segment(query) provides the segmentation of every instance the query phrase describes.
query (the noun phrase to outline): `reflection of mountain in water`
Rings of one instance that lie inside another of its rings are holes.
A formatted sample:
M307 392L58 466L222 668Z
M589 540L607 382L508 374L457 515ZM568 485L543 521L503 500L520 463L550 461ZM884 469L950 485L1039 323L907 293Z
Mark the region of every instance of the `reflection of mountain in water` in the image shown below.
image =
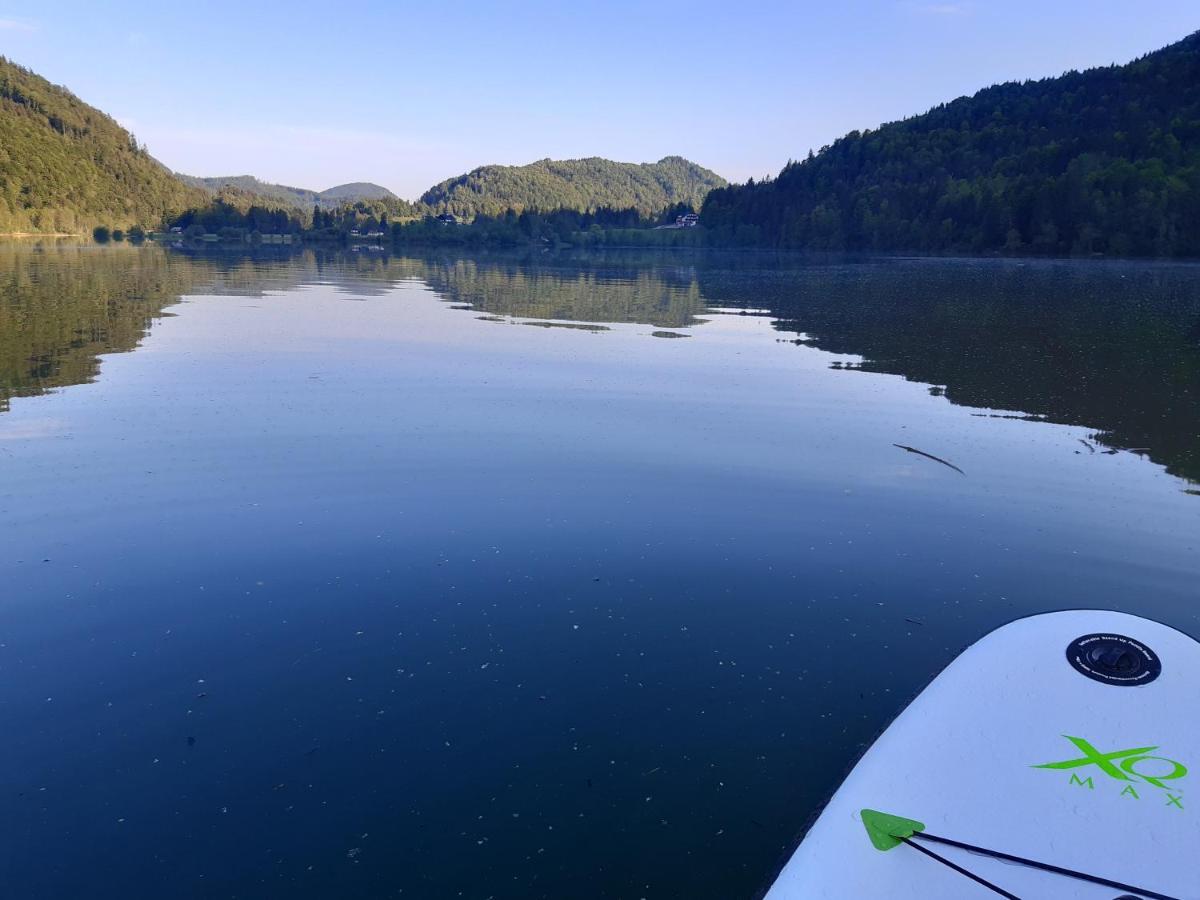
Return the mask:
M48 248L21 243L0 244L0 411L6 410L12 397L33 396L64 386L92 382L98 375L101 355L136 349L154 321L184 294L196 292L220 279L220 269L208 260L199 260L153 247L110 246L102 248L69 244ZM255 270L258 264L240 259L233 271ZM260 291L265 280L260 272L249 279Z
M323 284L348 297L366 298L383 295L401 281L419 279L448 299L490 314L572 322L635 322L675 328L695 324L705 308L691 268L652 268L635 263L622 266L500 262L420 260L370 254L266 248L249 255L220 252L173 252L157 247L63 245L47 249L20 243L0 244L0 412L13 397L37 395L56 388L93 381L99 372L100 355L135 350L155 320L184 294L259 296L265 291L284 291L302 284Z
M669 268L613 265L608 262L590 266L563 264L486 262L462 258L449 261L426 261L422 277L430 287L450 300L492 315L592 323L634 323L677 328L699 323L706 308L691 267Z
M72 246L45 252L21 244L0 244L0 410L7 409L11 397L35 395L66 385L88 382L97 377L99 354L128 351L136 347L156 317L194 283L193 268L187 261L159 252L144 252L130 248L98 252L86 247Z
M801 342L827 351L864 357L861 370L901 375L962 406L1014 412L1048 421L1095 429L1097 441L1113 449L1141 448L1174 474L1200 481L1200 267L1173 264L983 260L882 260L808 264L802 257L746 254L689 258L687 267L665 268L661 257L624 266L612 255L592 260L516 263L467 259L424 263L421 277L444 297L490 314L594 323L639 322L674 328L696 323L711 307L766 308L780 330L801 333Z
M100 354L134 350L154 320L183 294L258 295L303 284L324 284L350 299L382 295L403 280L420 280L448 300L486 314L579 323L635 322L668 329L697 324L711 307L768 309L780 330L801 334L801 342L832 352L862 356L862 370L897 374L928 385L957 405L1009 411L1097 430L1097 440L1111 448L1142 448L1174 474L1200 481L1200 266L1153 264L932 260L894 260L808 265L800 258L752 254L687 258L687 265L612 256L577 259L416 259L308 250L247 255L173 253L154 247L68 247L46 251L9 243L0 247L0 411L10 399L96 378Z
M926 260L895 260L758 272L750 295L746 273L699 272L704 297L711 303L769 306L780 330L801 333L803 342L831 352L863 356L862 370L890 373L931 385L955 404L986 409L1017 411L1051 421L1096 429L1096 439L1111 448L1147 448L1149 455L1174 474L1200 481L1200 267L1166 264Z
M18 242L0 244L0 411L6 411L12 397L35 396L60 387L91 382L99 375L100 355L135 350L155 320L184 294L260 296L264 291L290 289L301 283L332 282L339 291L370 296L385 293L398 279L418 277L420 265L405 261L269 248L247 255L216 252L176 253L154 246L112 245L104 248L71 244L47 247Z

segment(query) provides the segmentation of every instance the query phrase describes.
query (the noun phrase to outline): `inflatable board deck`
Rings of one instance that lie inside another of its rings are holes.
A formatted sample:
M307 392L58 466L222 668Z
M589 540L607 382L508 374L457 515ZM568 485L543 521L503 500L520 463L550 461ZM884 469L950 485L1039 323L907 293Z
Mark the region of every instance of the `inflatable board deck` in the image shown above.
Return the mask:
M867 898L973 900L990 898L1110 900L1128 898L1200 900L1200 769L1200 697L1200 643L1165 625L1126 614L1103 611L1065 611L1024 618L997 629L967 649L936 677L870 747L833 796L767 893L766 900L802 900Z

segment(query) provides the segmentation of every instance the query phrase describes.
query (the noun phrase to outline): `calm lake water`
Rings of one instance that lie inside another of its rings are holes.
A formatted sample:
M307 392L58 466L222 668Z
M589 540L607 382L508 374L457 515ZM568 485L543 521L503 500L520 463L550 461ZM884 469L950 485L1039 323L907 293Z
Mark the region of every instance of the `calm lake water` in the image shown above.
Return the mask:
M1200 266L1151 263L666 256L398 257L375 252L196 257L152 247L38 247L0 245L0 833L4 895L29 898L740 898L759 892L863 745L962 647L1015 616L1070 607L1117 607L1200 634ZM961 472L893 445L911 446L954 464Z

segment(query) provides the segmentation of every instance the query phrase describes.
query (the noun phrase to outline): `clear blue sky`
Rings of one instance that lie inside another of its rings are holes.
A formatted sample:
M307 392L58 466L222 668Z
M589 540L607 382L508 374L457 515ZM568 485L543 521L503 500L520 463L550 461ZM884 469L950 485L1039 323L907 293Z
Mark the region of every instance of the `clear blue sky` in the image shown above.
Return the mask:
M853 128L874 127L998 81L1036 77L1134 58L1200 28L1200 5L1194 0L888 0L861 2L619 0L491 3L385 0L102 3L73 0L0 0L0 52L72 90L131 128L159 159L176 170L202 175L251 173L267 180L320 189L345 181L374 180L411 199L435 182L482 164L597 155L632 162L682 154L736 181L771 172Z

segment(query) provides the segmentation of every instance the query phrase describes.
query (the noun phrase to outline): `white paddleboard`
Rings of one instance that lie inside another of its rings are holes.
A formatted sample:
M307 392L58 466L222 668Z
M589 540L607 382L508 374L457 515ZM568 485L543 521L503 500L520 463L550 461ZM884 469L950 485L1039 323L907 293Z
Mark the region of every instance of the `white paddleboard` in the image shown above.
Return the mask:
M984 900L998 897L1112 900L1125 897L1200 900L1200 768L1200 720L1200 642L1160 623L1121 613L1085 610L1050 613L1021 619L995 630L960 654L877 739L833 796L767 893L766 900L885 898L892 900ZM1071 875L1036 867L1037 863L1076 873Z

